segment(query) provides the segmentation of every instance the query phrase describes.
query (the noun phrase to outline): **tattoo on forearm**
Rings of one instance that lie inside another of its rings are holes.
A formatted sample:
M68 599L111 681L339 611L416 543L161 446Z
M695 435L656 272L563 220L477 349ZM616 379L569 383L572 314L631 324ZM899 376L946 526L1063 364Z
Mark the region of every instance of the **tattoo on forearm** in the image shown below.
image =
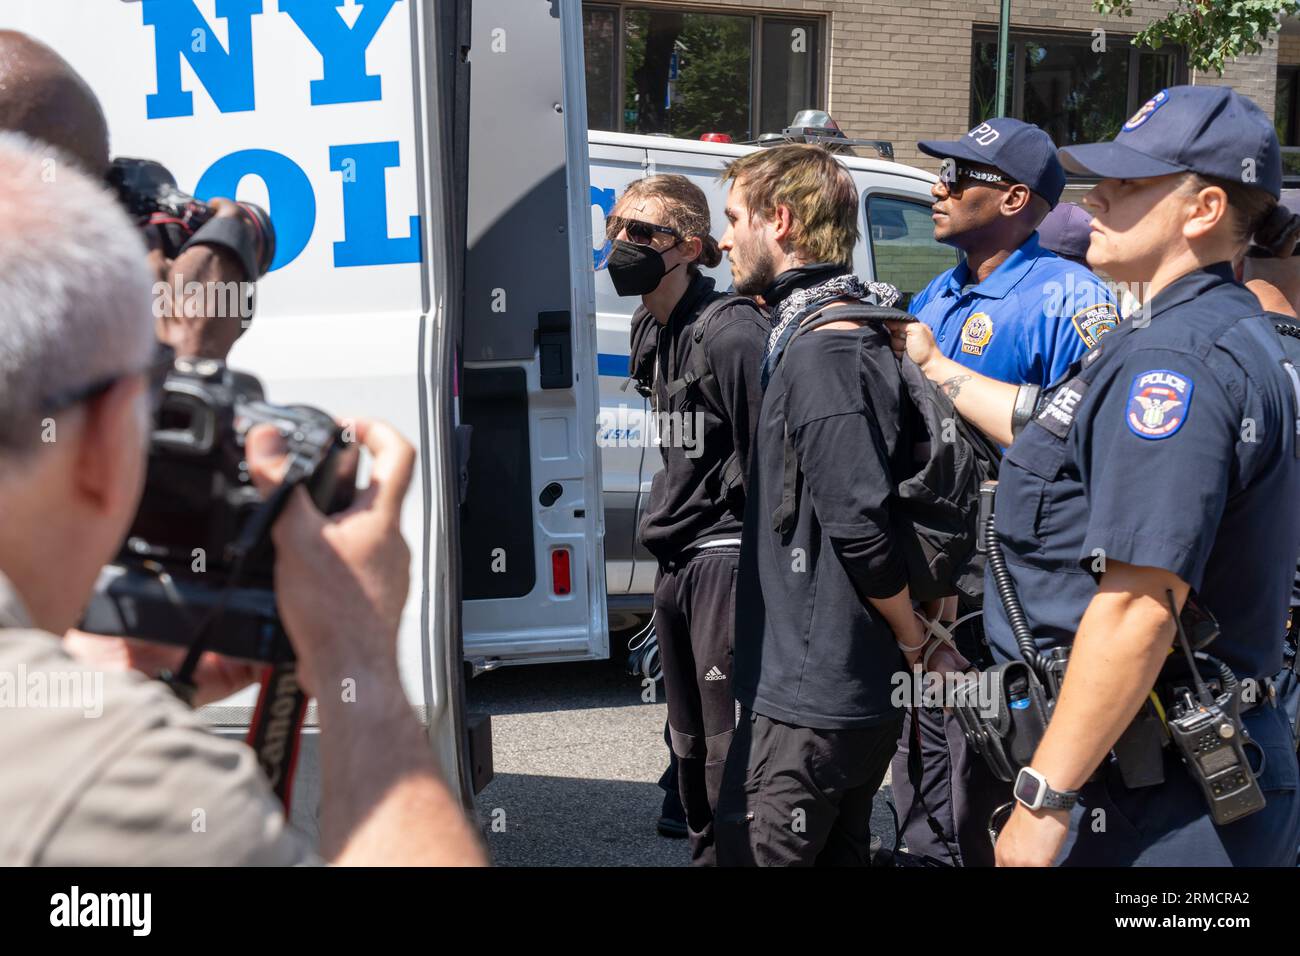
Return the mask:
M966 382L970 381L972 376L968 374L959 374L949 378L940 384L940 388L950 399L955 401L962 387Z

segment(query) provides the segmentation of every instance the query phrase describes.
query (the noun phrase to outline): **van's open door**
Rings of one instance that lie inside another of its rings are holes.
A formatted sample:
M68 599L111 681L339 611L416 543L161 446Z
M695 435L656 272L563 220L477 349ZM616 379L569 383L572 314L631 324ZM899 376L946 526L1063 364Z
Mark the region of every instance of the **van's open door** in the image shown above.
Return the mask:
M464 303L463 374L460 390L461 422L471 426L468 495L462 510L461 540L465 656L482 664L608 657L600 467L595 441L598 405L581 4L564 0L473 0L470 60L469 192Z

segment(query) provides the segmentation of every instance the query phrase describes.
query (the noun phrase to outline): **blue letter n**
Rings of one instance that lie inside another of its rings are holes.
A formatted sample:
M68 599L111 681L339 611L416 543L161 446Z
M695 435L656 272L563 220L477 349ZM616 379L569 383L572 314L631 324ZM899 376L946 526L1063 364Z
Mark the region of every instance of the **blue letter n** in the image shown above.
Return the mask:
M224 113L255 110L254 73L252 54L251 15L262 13L262 0L216 0L216 18L226 19L228 26L229 50L224 48L192 0L143 0L143 24L154 27L157 85L158 92L147 96L147 116L152 119L193 115L193 95L181 86L181 56L186 59L220 111Z

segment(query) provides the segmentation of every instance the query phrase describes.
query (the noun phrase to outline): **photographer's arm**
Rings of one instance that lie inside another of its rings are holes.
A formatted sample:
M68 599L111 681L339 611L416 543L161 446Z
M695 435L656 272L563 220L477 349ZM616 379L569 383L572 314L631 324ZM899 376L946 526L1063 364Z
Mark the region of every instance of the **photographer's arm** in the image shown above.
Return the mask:
M387 425L358 420L356 437L374 454L371 482L346 512L326 517L315 508L305 490L296 490L272 530L277 552L276 593L284 624L298 654L301 683L316 697L321 728L322 782L322 854L338 864L475 865L487 862L480 841L450 788L442 781L428 740L402 689L396 662L397 631L408 588L410 553L399 531L400 510L416 460L413 448ZM278 434L266 427L249 434L248 457L255 479L264 490L274 485Z
M176 355L224 359L245 328L247 298L244 291L247 277L238 257L226 247L214 245L196 245L182 252L172 261L155 244L149 252L149 263L159 283L168 287L155 308L157 337L176 350ZM216 210L215 218L240 219L239 207L231 200L215 199L209 203Z
M922 321L888 322L894 351L900 355L904 353L918 366L926 377L940 387L949 397L960 415L1004 448L1013 442L1011 423L1018 387L979 374L942 355L935 342L932 331Z

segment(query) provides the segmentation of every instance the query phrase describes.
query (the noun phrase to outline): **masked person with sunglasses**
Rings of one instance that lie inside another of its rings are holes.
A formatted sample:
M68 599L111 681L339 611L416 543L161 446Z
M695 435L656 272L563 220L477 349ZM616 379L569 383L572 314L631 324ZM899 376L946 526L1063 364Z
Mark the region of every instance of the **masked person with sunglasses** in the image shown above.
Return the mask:
M654 618L662 659L671 746L678 765L678 787L687 822L693 863L707 866L715 862L713 821L723 765L735 726L735 707L731 687L735 584L752 434L761 401L759 373L769 323L751 299L716 292L714 281L699 270L721 262L721 250L709 233L710 215L704 192L682 176L660 175L633 182L616 205L606 224L611 247L606 266L618 294L643 298L632 319L634 344L656 336L654 350L633 346L634 376L650 400L664 467L655 476L639 532L641 543L659 562L654 601Z
M1143 304L1045 389L1012 386L972 372L954 399L958 412L1008 448L999 476L993 526L1006 565L1001 590L1011 599L985 601L986 634L999 661L1027 659L1019 644L1032 643L1039 654L1068 651L1068 664L1045 731L1015 783L1015 806L995 842L998 865L1293 866L1300 825L1299 778L1287 717L1267 687L1282 665L1281 623L1286 616L1300 535L1299 398L1273 318L1232 271L1251 238L1276 234L1282 170L1272 119L1230 88L1179 86L1160 91L1124 124L1114 141L1063 148L1065 167L1101 180L1083 201L1094 213L1088 263L1145 292ZM1201 694L1180 694L1177 687L1193 683L1175 619L1194 591L1199 605L1217 620L1219 635L1203 650L1223 665L1215 676L1233 719L1213 717ZM914 322L895 327L895 343L936 383L964 371L940 351L928 326ZM1200 714L1209 722L1205 736L1188 727L1186 752L1165 734ZM1250 790L1252 801L1226 805L1251 811L1234 819L1213 811L1227 796Z
M1030 383L1045 387L1120 320L1110 292L1087 268L1041 247L1036 229L1060 199L1066 179L1051 139L1039 127L1010 118L994 118L977 126L955 141L920 141L919 150L942 160L938 181L932 186L934 238L965 253L962 262L934 279L912 299L908 309L932 330L943 354L962 366L942 385L945 390L961 389L965 368L1014 385ZM993 859L985 827L989 811L1009 798L1009 787L988 776L980 760L969 753L955 716L939 707L920 707L911 714L892 766L892 785L909 851L959 865L992 865ZM942 614L947 622L965 617L970 623L957 628L957 644L973 662L988 664L977 615L952 600Z

